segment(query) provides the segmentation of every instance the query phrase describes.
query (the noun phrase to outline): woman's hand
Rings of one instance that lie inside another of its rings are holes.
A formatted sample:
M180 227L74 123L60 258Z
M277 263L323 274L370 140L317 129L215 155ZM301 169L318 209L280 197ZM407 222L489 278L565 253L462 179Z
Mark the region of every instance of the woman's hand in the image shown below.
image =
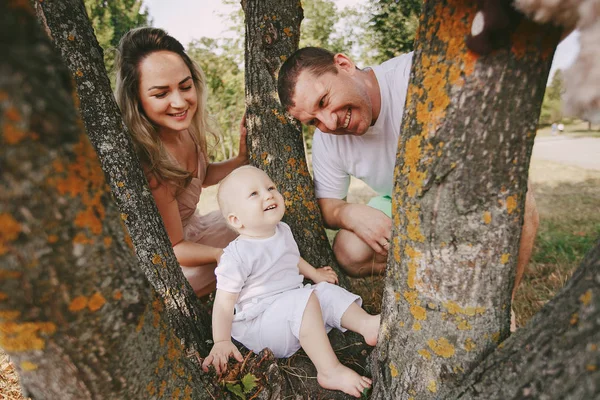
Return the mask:
M324 281L333 284L338 284L338 277L335 271L329 266L325 266L321 268L316 268L315 275L313 281L316 283L322 282Z

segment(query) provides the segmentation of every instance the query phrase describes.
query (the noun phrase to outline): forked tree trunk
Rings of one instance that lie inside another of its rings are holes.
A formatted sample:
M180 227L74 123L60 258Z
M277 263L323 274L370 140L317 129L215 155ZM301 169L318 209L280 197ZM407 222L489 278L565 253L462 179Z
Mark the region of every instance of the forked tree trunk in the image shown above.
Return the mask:
M481 58L466 50L465 43L476 8L475 3L461 0L426 1L420 21L396 164L393 206L393 243L387 269L383 301L383 315L378 346L372 354L374 359L375 399L442 398L509 334L510 296L513 284L527 183L529 161L545 86L554 50L559 40L557 29L522 21L511 38L512 47Z
M279 102L277 94L277 71L286 58L297 49L300 35L300 24L303 17L303 13L300 2L295 0L275 1L243 0L242 5L245 15L246 36L245 47L245 60L246 100L248 120L248 141L251 163L264 170L276 183L285 200L286 208L285 221L290 225L303 257L315 267L336 264L326 236L321 215L315 197L313 183L308 170L304 148L301 127L298 122L288 117Z
M156 207L130 138L113 95L103 61L103 52L97 41L81 0L34 2L39 21L45 28L68 67L77 89L78 106L88 135L97 153L112 193L121 212L121 217L129 232L141 268L152 285L164 300L168 317L187 349L199 351L203 355L208 354L211 346L206 341L211 338L210 319L207 309L202 306L185 278L175 257L168 236Z
M0 1L0 101L0 226L0 345L10 356L20 375L24 395L34 398L79 399L142 399L169 397L205 398L215 390L209 376L201 374L195 363L187 357L167 319L162 300L150 286L139 268L121 220L121 214L115 205L94 151L76 115L71 78L46 36L37 25L33 11L27 3Z
M500 345L495 352L478 365L459 388L447 398L468 399L521 399L525 398L540 399L600 399L600 241L595 248L590 252L561 292L530 320L527 325Z

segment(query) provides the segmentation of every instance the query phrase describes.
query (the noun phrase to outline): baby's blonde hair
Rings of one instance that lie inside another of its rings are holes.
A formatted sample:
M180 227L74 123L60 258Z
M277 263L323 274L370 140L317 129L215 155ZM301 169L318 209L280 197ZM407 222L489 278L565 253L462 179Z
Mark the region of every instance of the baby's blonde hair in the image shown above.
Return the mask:
M227 221L227 217L231 210L231 200L229 190L235 182L235 176L241 171L250 169L259 171L265 173L260 169L250 165L245 165L235 169L224 178L220 182L217 193L217 201L223 216Z

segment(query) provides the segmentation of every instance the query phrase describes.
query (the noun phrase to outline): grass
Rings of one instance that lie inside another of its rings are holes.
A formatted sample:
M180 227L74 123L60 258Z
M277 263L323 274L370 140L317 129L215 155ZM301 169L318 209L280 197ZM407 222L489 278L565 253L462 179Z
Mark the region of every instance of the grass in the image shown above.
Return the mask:
M530 170L530 176L540 215L540 224L532 258L516 296L514 306L518 325L522 326L560 290L579 264L583 257L600 238L600 171L593 171L546 161L533 159ZM361 279L351 279L351 289L363 297L365 309L371 313L378 313L381 307L381 296L383 281L382 277L368 277ZM22 400L17 374L6 355L0 350L0 400ZM365 203L374 193L360 181L353 181L348 199L353 202ZM209 210L213 200L208 196L203 196L206 205L201 205L202 210ZM330 239L335 233L329 230Z
M522 282L516 294L514 307L518 325L522 326L548 301L562 288L586 254L600 239L600 177L573 183L563 183L559 185L545 184L534 186L535 195L540 215L540 225L536 239L533 255Z

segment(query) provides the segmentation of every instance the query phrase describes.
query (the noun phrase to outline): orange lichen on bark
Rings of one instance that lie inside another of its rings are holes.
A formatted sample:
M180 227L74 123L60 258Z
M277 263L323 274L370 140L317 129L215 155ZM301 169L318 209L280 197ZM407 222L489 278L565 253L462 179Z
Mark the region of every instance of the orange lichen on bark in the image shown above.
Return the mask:
M503 265L508 263L508 262L510 258L510 254L506 253L504 253L501 257L500 261Z
M22 273L18 271L14 271L0 270L0 282L1 280L10 279L17 279L21 277L22 275Z
M457 329L462 330L471 330L472 328L468 321L462 318L460 318L455 322L457 322L456 327L457 325Z
M122 292L120 290L116 290L113 294L113 299L119 301L117 300L121 300L123 296Z
M156 389L155 384L152 380L146 387L147 392L152 396L154 396L156 393Z
M483 215L483 220L486 225L489 225L491 223L492 217L490 212L489 211L485 211Z
M417 352L426 359L429 360L431 359L431 354L428 350L424 349L421 349L417 351Z
M57 190L59 194L80 198L84 207L77 215L75 219L75 226L84 229L88 229L95 235L99 235L102 231L103 226L102 221L105 216L105 209L102 203L102 198L108 190L97 156L86 135L80 135L79 142L74 146L75 162L68 162L61 160L56 160L53 164L55 171L52 178L49 178L48 183Z
M435 381L433 380L432 380L428 383L427 388L430 392L435 393L437 392L437 386Z
M103 307L106 302L106 300L102 294L98 292L95 292L90 298L88 304L88 309L92 312L93 312L97 311Z
M22 230L21 224L16 220L8 213L0 213L0 227L3 227L0 230L0 255L6 254L7 250L7 244L17 239Z
M517 205L517 196L515 195L510 195L512 196L508 196L506 200L506 206L508 214L510 214L516 209Z
M81 310L85 308L88 304L88 298L85 296L78 296L73 299L69 305L68 309L72 312L76 312Z
M453 315L460 314L470 316L474 316L478 314L482 314L486 311L485 307L466 307L464 308L452 301L449 301L442 304L448 311L449 314Z
M417 261L421 258L421 253L410 246L406 245L405 248L404 253L409 259L408 265L408 269L407 284L410 289L415 289L417 269L418 266Z
M391 375L393 379L394 378L397 377L399 373L397 368L391 361L389 365Z
M138 323L136 327L136 332L139 333L142 329L144 325L145 320L145 316L143 314L140 318Z
M467 338L464 343L464 347L467 352L469 352L475 349L476 348L476 344L474 342L471 338Z
M56 324L49 322L33 322L19 323L11 321L0 323L0 346L8 351L17 352L21 352L35 350L41 350L45 348L45 339L39 335L53 335L56 331Z
M78 244L93 244L94 242L94 240L86 235L86 234L82 232L78 232L73 239L73 243Z
M164 393L167 387L167 384L165 380L161 381L160 388L159 387L158 397L161 398L164 396Z
M156 297L152 302L153 316L153 325L156 329L159 325L159 322L161 317L161 313L163 309L163 304L160 298Z
M592 293L591 289L589 289L583 294L579 297L579 299L584 306L588 306L590 303L592 299Z
M446 338L442 337L436 341L435 339L429 339L427 342L428 345L435 354L444 358L448 358L452 357L455 353L455 348Z
M579 317L577 312L576 312L572 314L569 322L571 326L572 325L576 325L578 323L579 319Z
M0 310L0 320L6 320L11 321L17 319L21 314L21 312L16 310Z
M407 231L409 239L413 241L423 243L425 240L425 238L421 231L420 226L420 213L419 207L416 205L410 208L412 209L406 210L407 226Z
M28 361L24 361L20 363L20 365L21 369L26 372L34 371L38 369L38 365L34 363Z

